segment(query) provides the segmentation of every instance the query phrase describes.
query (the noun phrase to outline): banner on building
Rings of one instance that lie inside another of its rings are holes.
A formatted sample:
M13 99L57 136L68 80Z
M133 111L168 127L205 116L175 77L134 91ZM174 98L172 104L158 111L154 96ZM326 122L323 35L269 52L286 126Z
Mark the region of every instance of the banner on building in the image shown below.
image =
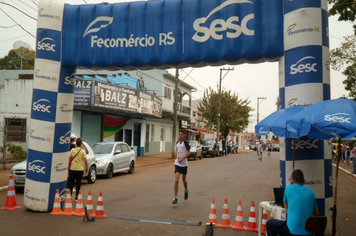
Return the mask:
M74 103L76 105L86 105L91 106L111 109L134 113L148 115L157 117L161 119L162 113L162 101L158 98L151 94L146 92L113 85L96 81L79 81L76 87L74 92L75 96ZM84 82L92 82L94 86L93 90L91 87L93 85L84 84Z

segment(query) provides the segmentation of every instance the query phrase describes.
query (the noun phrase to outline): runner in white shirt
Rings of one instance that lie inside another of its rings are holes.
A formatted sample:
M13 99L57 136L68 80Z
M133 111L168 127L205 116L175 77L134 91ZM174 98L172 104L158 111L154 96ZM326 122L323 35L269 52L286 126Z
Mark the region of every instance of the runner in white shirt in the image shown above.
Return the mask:
M186 178L188 166L188 162L187 158L191 155L189 143L188 142L184 140L185 136L184 131L180 130L179 133L179 140L176 145L175 164L175 176L174 191L173 204L177 204L178 202L178 188L180 175L182 174L182 181L185 189L185 193L184 198L186 201L188 198L188 184Z

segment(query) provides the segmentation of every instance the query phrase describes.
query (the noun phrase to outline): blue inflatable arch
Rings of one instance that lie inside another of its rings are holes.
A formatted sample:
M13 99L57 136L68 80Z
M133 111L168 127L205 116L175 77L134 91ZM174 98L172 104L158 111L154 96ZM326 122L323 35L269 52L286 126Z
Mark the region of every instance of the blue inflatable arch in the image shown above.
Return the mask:
M76 68L139 69L215 66L228 64L255 63L270 61L279 61L280 98L283 108L296 103L306 106L330 98L328 19L326 0L300 0L296 1L280 0L267 1L255 0L164 0L108 4L73 5L57 0L42 0L39 7L36 54L28 158L24 203L27 208L36 211L52 211L56 188L64 197L67 172L69 138L73 113L74 85L76 74ZM325 142L316 140L312 144L298 149L298 168L303 169L308 182L316 194L322 214L327 214L327 210L332 203L332 174L331 155ZM292 171L292 152L290 140L286 140L281 151L280 166L281 186L286 186Z

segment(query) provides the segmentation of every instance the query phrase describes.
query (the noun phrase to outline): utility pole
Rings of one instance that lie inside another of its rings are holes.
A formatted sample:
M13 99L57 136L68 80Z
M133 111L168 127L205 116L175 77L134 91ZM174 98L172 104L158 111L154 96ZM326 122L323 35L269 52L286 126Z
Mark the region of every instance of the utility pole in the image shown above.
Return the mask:
M220 72L219 87L219 92L218 109L218 113L217 130L217 137L219 140L220 128L220 120L221 104L221 85L222 81L225 77L230 70L234 70L234 68L220 68ZM224 75L224 77L222 77L222 71L224 71L224 70L228 72Z
M171 158L174 159L175 157L176 147L175 143L176 145L177 127L177 119L178 101L178 93L179 87L178 89L179 81L179 72L178 68L176 68L175 85L174 103L174 115L173 126L172 143L172 147Z
M257 97L257 125L259 122L259 100L262 99L260 100L264 100L267 98L265 97Z

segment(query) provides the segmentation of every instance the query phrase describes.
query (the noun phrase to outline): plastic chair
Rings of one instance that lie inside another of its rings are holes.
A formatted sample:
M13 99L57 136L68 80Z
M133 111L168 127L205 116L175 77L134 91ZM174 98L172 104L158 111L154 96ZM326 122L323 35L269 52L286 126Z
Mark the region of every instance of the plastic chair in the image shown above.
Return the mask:
M315 236L313 235L323 236L326 228L327 221L327 217L325 216L316 216L307 218L305 224L305 230L309 231L313 233L312 235Z

